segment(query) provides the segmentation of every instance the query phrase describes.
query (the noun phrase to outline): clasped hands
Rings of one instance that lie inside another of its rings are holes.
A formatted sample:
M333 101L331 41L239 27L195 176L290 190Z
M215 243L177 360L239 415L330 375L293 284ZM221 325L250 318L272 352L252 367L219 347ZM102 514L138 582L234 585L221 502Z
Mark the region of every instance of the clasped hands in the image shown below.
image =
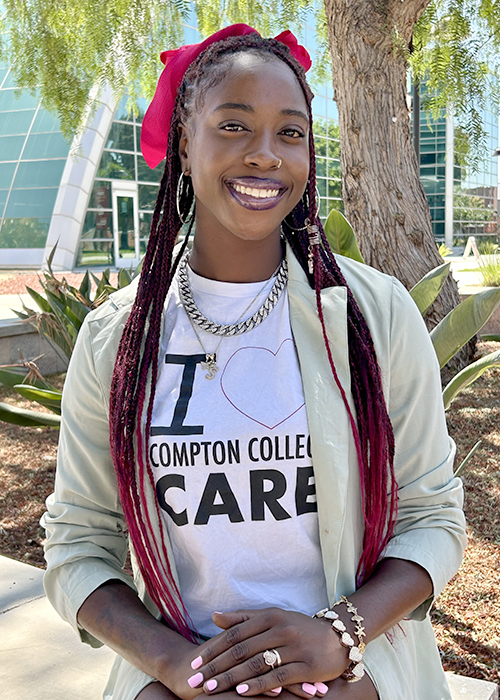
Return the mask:
M313 696L323 697L329 689L325 682L338 678L349 665L348 650L340 644L340 638L325 620L313 619L301 613L286 611L276 608L261 610L243 610L225 613L213 613L214 623L225 631L198 647L198 655L190 661L193 672L188 681L190 687L208 694L214 694L236 689L237 693L244 697L264 694L276 698L283 688L302 698L309 699ZM272 667L266 664L263 653L267 650L277 650L281 660L279 667Z

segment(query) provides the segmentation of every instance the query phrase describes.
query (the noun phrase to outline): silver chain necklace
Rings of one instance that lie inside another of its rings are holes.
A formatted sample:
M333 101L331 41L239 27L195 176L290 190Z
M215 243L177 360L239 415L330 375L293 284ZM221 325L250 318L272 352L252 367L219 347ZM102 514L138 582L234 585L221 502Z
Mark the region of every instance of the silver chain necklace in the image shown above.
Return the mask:
M267 280L255 296L233 324L218 324L207 319L197 307L192 295L187 269L188 256L185 256L180 262L178 270L178 283L180 298L198 341L205 355L205 362L201 363L202 370L207 370L205 378L210 380L214 378L218 368L216 361L216 354L224 337L242 334L251 330L264 321L277 304L286 285L288 277L288 267L286 258L283 258L275 273L276 279L267 297L259 309L248 319L241 320L268 284ZM196 326L208 332L221 337L214 352L208 354L197 331Z

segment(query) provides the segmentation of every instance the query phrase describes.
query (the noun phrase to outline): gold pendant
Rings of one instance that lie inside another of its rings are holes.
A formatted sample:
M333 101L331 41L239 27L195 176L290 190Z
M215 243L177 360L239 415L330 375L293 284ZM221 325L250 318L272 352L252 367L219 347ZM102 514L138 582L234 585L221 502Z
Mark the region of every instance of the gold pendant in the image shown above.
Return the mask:
M215 373L219 371L216 362L216 353L206 353L206 358L205 362L201 362L200 365L202 369L207 371L205 377L207 380L211 380L215 377Z

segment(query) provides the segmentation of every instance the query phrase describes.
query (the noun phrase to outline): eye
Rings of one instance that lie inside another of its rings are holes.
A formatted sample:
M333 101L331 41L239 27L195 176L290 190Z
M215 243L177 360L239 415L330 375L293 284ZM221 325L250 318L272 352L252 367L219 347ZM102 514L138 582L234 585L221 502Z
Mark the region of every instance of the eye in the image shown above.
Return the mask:
M245 129L241 124L235 123L229 122L231 123L225 123L221 124L219 128L222 130L232 132L237 132L244 131Z
M288 127L290 128L283 129L280 133L285 136L296 139L304 138L305 137L305 133L300 129L293 127Z

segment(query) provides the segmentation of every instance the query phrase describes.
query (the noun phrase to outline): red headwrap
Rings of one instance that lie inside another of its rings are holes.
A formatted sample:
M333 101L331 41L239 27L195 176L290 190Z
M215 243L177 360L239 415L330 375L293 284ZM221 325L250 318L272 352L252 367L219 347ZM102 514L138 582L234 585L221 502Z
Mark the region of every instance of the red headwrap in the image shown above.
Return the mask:
M223 40L231 36L241 36L252 33L259 33L246 24L234 24L215 33L200 43L191 45L185 45L177 49L162 52L160 57L165 67L159 79L154 97L144 117L141 133L141 149L146 162L151 168L155 168L166 155L171 118L177 93L187 69L190 65L209 45ZM276 40L287 45L295 59L302 65L306 72L311 66L311 59L306 49L298 43L293 33L287 30L275 37Z

